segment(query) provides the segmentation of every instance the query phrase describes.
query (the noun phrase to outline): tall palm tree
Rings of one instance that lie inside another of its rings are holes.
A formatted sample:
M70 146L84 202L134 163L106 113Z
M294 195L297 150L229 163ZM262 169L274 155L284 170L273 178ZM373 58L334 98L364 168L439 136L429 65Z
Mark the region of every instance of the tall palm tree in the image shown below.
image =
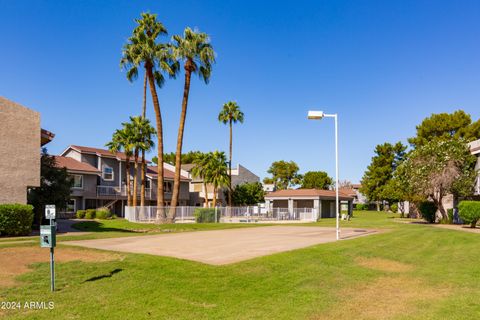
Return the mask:
M233 142L232 144L233 136L233 124L238 122L243 123L244 119L244 113L240 109L237 103L231 101L224 104L223 107L218 116L219 121L229 125L230 138L229 143L229 160L228 164L229 168L229 180L228 184L229 188L228 193L228 204L230 208L232 205L232 150Z
M161 22L157 20L157 15L148 13L142 13L141 19L136 19L137 26L134 30L132 35L124 46L122 53L121 66L127 70L127 80L132 81L138 77L138 68L143 65L147 78L156 117L158 164L157 205L159 209L157 212L157 221L164 222L166 217L164 211L160 209L164 204L163 171L163 127L160 106L156 89L156 85L161 88L165 80L163 73L167 73L170 77L175 77L178 69L178 64L172 58L171 51L168 45L156 42L159 35L164 35L168 32Z
M226 157L224 152L215 151L208 154L208 159L206 165L205 178L206 182L213 186L213 199L212 204L214 208L216 206L217 198L217 194L218 190L224 186L228 185L228 181L227 162Z
M106 145L112 153L116 153L121 151L122 149L126 156L125 174L126 178L127 203L128 206L132 206L132 201L130 183L130 160L133 154L132 150L133 148L132 139L131 134L127 131L125 127L124 128L116 130L112 136L111 141L106 144Z
M196 155L193 161L194 166L192 169L192 176L200 179L203 181L203 185L205 197L205 202L204 206L209 207L208 191L206 177L207 167L209 160L210 153L201 153Z
M197 30L193 30L188 27L185 28L183 36L179 35L175 35L172 39L174 43L172 49L174 57L184 63L185 77L181 115L177 138L176 154L175 159L175 164L174 187L172 197L172 207L168 216L169 221L173 221L175 217L175 208L178 201L180 186L181 158L184 131L191 80L191 75L195 73L208 84L211 75L212 65L215 61L215 54L208 35Z
M137 156L135 168L135 172L138 173L138 151L141 150L142 154L146 154L144 153L152 149L154 145L153 137L156 133L154 128L150 125L150 121L142 117L131 117L131 125L134 138L135 155ZM141 183L140 202L140 206L144 207L145 203L145 180L144 182L145 174L145 168L142 164L141 169ZM136 200L135 193L134 195L134 203ZM135 192L137 192L137 189L135 185Z

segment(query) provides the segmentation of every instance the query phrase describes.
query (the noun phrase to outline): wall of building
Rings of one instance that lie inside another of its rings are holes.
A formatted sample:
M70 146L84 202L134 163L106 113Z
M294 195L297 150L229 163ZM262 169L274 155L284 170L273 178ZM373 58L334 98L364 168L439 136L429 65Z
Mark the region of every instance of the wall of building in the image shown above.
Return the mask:
M40 186L40 149L41 141L40 114L4 98L0 97L0 118L2 122L0 128L0 172L0 203L20 203L25 204L27 201L27 187Z
M240 165L239 164L237 170L238 174L234 175L234 171L232 168L232 187L236 187L235 186L240 184L247 183L260 182L260 178L252 172L246 168Z

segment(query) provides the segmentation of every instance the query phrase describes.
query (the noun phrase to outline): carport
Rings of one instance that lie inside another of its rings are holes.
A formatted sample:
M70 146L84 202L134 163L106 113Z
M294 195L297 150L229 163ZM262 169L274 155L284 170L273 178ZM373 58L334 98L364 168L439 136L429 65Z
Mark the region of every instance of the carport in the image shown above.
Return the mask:
M335 190L300 189L293 190L280 190L268 193L265 197L266 209L268 211L275 208L283 208L292 214L300 209L314 209L317 218L331 218L335 217ZM347 204L348 212L351 216L353 208L353 198L339 190L339 198L340 204Z

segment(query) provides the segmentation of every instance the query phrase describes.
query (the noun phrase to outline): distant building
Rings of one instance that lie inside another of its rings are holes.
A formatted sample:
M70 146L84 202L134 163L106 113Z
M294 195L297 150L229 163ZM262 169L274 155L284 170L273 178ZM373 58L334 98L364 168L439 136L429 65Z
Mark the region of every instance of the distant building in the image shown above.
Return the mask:
M271 192L275 191L275 184L267 184L263 183L262 186L263 186L263 190L266 192Z
M74 180L70 199L67 205L66 215L75 213L77 210L107 207L118 216L124 216L124 208L127 204L126 161L126 155L121 152L113 153L105 149L81 146L71 145L59 156L55 158L58 167L64 167ZM146 174L146 191L145 206L156 206L158 171L158 166L148 166ZM169 206L171 201L175 168L165 162L164 167L164 187L165 203L161 206ZM181 178L179 205L188 205L189 199L189 179L184 172ZM141 167L141 160L139 158L137 179L138 187L137 193L138 201L140 201ZM133 193L134 159L130 157L130 186Z
M267 211L278 208L282 208L286 210L291 214L304 211L303 209L314 209L317 216L317 218L328 218L335 217L335 207L336 192L333 190L305 189L289 189L285 190L280 190L273 192L267 193L265 197L265 206ZM353 206L353 197L339 190L339 201L345 204L347 210L351 213Z
M351 187L346 187L338 189L344 193L352 197L353 197L353 204L363 204L367 203L367 199L366 198L359 190L361 188L361 184L352 184Z
M194 164L184 164L181 169L187 172L190 179L190 206L204 206L207 198L211 205L213 198L213 186L208 184L207 185L207 190L206 190L202 179L191 174ZM260 178L248 169L240 165L235 168L232 168L232 188L243 183L249 183L260 182ZM217 193L217 205L226 205L228 200L225 195L226 188L220 188Z
M471 153L477 157L477 161L476 164L475 169L478 173L478 175L475 184L475 190L474 192L475 196L480 196L480 139L469 143L469 146Z
M16 203L27 204L27 188L40 186L40 147L53 140L54 134L46 130L41 129L40 124L40 114L35 111L0 96L0 117L1 121L0 130L0 174L0 203Z

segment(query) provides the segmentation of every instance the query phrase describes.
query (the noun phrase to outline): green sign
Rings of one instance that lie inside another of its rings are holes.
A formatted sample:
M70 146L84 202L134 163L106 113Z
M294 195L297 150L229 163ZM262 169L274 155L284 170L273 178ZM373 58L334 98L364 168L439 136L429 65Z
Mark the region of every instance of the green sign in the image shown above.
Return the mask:
M53 225L42 225L40 229L40 246L43 247L50 248L54 248L56 245L56 233L55 226Z

